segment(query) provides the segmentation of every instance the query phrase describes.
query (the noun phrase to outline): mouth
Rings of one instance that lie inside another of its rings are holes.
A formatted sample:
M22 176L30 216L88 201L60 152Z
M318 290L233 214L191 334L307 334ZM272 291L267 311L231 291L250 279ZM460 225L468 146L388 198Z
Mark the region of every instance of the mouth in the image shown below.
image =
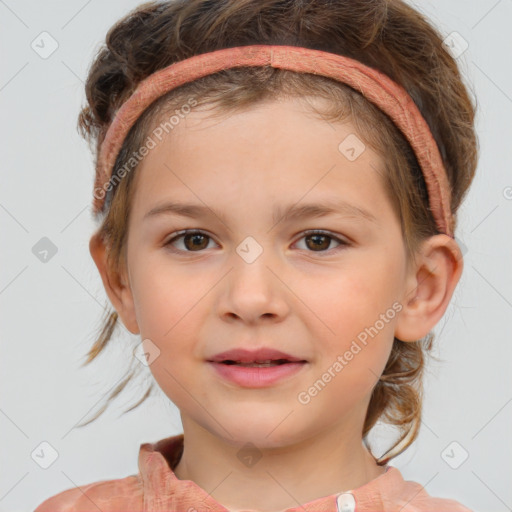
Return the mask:
M252 350L240 347L225 351L209 358L209 362L233 365L273 365L286 364L294 362L307 362L300 357L269 347L262 347Z
M250 349L239 347L218 354L208 359L209 365L221 379L245 388L259 388L271 386L288 379L296 378L310 367L307 361L289 353L278 350L272 347L260 347L256 349Z
M269 387L298 376L307 370L308 362L304 360L300 360L292 361L284 359L254 361L250 362L243 362L229 359L218 361L208 361L217 376L224 380L243 388L262 388Z
M305 363L305 360L299 361L292 361L285 359L278 359L276 360L266 360L260 361L246 362L231 360L226 360L220 361L217 363L228 365L234 365L244 367L249 367L262 368L275 366L287 364L292 364Z

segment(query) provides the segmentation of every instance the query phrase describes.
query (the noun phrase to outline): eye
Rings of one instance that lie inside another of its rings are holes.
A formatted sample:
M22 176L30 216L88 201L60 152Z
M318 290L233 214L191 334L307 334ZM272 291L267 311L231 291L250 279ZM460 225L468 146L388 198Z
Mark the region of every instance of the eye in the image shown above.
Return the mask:
M194 230L184 230L166 242L164 246L169 248L173 252L177 253L190 252L199 252L204 249L208 249L208 240L212 240L212 237L202 231ZM309 252L318 252L322 253L329 252L328 248L333 240L340 245L330 250L335 251L341 248L350 246L350 243L343 240L327 231L317 230L311 230L306 232L299 240L305 239L311 241L306 243L306 249L313 249ZM178 240L182 241L183 246L177 249L175 245Z
M171 251L179 253L180 252L198 252L202 249L207 248L208 243L204 244L206 239L212 239L209 235L200 231L186 230L181 232L176 236L172 238L163 245L170 248ZM183 238L185 250L181 249L175 249L171 247L176 241Z
M315 249L311 252L329 252L321 249L326 249L330 245L332 240L335 240L339 245L338 247L332 250L340 249L338 248L351 245L349 243L333 235L328 232L320 230L312 230L305 233L303 237L299 240L305 239L306 240L311 240L311 244L306 242L306 247Z

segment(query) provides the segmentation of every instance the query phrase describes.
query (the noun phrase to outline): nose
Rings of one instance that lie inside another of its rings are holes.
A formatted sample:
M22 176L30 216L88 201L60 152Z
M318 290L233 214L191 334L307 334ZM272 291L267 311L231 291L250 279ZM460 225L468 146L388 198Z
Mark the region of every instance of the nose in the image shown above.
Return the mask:
M221 317L227 320L237 319L245 323L253 325L259 322L272 320L277 323L283 321L289 313L289 299L290 291L280 275L280 267L263 253L255 260L249 263L237 254L232 258L233 266L221 285L218 312Z

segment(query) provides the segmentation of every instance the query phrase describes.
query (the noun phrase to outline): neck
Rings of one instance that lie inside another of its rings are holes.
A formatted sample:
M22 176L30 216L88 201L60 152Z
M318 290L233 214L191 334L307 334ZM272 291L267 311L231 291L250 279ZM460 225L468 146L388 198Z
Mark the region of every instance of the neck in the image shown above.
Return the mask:
M349 439L336 429L284 446L257 448L244 442L236 445L216 436L193 424L186 428L184 421L185 443L182 457L173 471L179 480L191 480L208 492L219 503L232 512L244 511L279 512L285 509L296 507L322 497L354 489L367 483L384 473L386 468L378 465L359 439Z

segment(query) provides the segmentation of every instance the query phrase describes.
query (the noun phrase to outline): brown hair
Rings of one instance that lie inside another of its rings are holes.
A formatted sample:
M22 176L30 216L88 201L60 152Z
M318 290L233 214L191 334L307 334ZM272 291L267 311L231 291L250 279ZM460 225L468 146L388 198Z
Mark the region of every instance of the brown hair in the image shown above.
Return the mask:
M115 113L144 78L161 68L194 55L229 47L253 44L277 44L301 46L349 56L385 73L407 90L426 119L442 155L451 189L451 208L456 222L456 213L473 179L477 163L478 145L474 128L475 110L454 58L443 48L441 35L424 16L400 0L226 0L219 2L204 0L177 0L166 2L148 2L131 11L110 29L90 68L85 88L88 104L81 111L78 124L83 136L95 146L96 155ZM257 102L282 97L327 99L322 109L313 108L326 121L350 120L361 138L384 158L385 171L381 179L401 225L409 263L414 261L415 252L424 239L438 233L430 211L424 179L410 146L391 120L358 92L330 78L269 68L242 67L221 71L174 89L155 101L139 118L128 134L113 169L114 180L133 153L142 146L152 128L166 115L193 98L200 105L211 106L213 114L229 113L249 107ZM425 359L431 349L433 337L432 333L415 342L403 342L395 338L388 362L372 392L362 433L367 446L367 435L379 419L400 429L399 439L376 463L382 465L405 450L418 435L422 411L422 382ZM109 266L117 274L126 264L126 239L136 165L132 171L120 177L108 195L98 232L108 249ZM97 357L112 337L118 322L117 312L111 311L107 315L98 338L87 354L86 365ZM133 369L110 395L103 409L83 426L95 420L135 375ZM153 382L140 400L128 410L135 408L148 397L153 387Z

